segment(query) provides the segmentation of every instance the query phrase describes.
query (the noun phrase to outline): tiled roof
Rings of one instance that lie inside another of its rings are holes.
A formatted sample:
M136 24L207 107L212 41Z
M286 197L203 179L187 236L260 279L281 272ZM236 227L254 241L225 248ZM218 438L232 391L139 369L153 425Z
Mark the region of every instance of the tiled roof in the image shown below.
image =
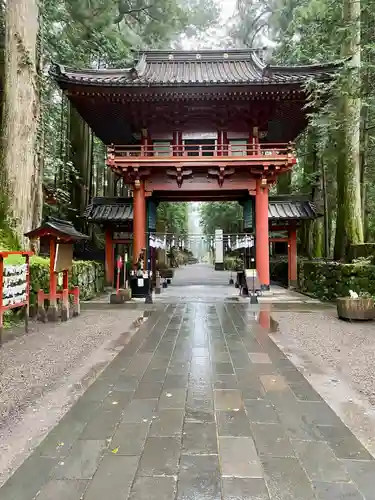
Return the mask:
M185 51L149 51L141 53L131 68L125 69L73 70L60 65L52 65L50 72L61 86L65 83L113 87L155 86L204 85L226 85L230 84L243 85L254 84L265 85L274 84L303 83L312 77L322 79L331 78L341 65L334 64L288 67L266 66L261 59L261 51L254 49L243 50L201 51L197 52Z
M319 216L318 211L316 207L313 203L309 201L285 200L269 200L269 207L268 211L269 215L269 219L274 220L306 220L313 219Z
M58 233L61 237L70 239L76 241L90 238L88 236L76 230L71 222L62 220L54 217L47 217L44 223L39 227L25 234L25 236L31 238L38 237L38 233L44 233L50 229L53 233Z
M85 210L84 216L88 221L97 222L125 222L133 219L133 210L132 199L126 198L106 198L99 197L93 198L92 202Z
M85 210L84 216L88 221L97 222L124 222L133 220L133 206L131 198L111 198L99 197L93 199L91 204ZM319 216L317 209L313 203L309 201L287 200L270 200L269 205L269 220L304 220L313 219Z

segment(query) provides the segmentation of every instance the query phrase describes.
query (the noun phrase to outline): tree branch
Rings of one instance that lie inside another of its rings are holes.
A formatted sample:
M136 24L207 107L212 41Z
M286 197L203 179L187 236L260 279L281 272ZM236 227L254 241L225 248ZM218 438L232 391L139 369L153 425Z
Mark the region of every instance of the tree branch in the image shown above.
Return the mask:
M148 11L153 5L151 4L146 5L143 7L138 8L134 9L124 10L120 0L119 5L119 14L115 19L114 24L118 24L123 20L125 16L129 15L134 18L138 21L136 14L143 12L147 13L150 17L151 17Z

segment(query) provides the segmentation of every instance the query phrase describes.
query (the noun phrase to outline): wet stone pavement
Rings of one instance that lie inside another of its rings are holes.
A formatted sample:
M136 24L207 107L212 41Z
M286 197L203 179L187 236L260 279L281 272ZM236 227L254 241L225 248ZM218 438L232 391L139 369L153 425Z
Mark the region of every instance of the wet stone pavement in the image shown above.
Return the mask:
M0 500L79 500L233 500L242 499L265 500L375 500L375 462L372 457L268 336L268 331L260 326L248 304L218 303L189 303L168 306L154 313L127 345L34 452L0 490Z

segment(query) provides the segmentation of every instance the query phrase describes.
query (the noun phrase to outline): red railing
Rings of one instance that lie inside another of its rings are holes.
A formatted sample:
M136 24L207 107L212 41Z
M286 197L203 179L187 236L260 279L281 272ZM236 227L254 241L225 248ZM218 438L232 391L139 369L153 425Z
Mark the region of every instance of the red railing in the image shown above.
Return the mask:
M274 157L283 156L281 157L294 156L294 145L291 143L270 143L256 144L238 143L234 144L220 145L214 143L210 144L193 144L173 145L156 143L148 145L131 145L113 146L108 149L108 154L113 155L118 159L124 157L125 162L127 157L143 157L171 158L180 156L189 158L214 157L242 157L267 156Z

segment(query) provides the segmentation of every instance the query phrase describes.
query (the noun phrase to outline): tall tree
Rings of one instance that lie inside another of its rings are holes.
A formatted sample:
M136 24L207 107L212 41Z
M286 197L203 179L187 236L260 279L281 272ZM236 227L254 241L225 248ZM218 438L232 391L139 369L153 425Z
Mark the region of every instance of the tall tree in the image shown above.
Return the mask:
M61 2L54 0L44 0L45 4L44 14L45 62L57 61L68 66L96 68L103 67L127 67L134 57L132 50L152 48L167 48L180 37L182 32L193 35L206 29L217 15L217 10L214 0L205 1L201 0L157 0L150 2L143 0L65 0ZM57 92L52 82L45 82L44 91L45 106L47 110L45 128L46 154L45 182L54 190L58 203L49 209L56 210L78 223L77 215L81 214L83 206L90 197L97 195L110 195L114 193L115 179L104 163L105 152L99 140L91 135L84 126L81 119Z
M206 203L202 203L200 211L202 229L205 235L213 235L216 229L222 229L225 234L236 234L241 232L243 228L243 209L239 203L235 202L208 202Z
M157 231L163 233L167 233L170 238L175 237L186 236L188 228L188 204L184 202L175 203L163 202L157 206Z
M360 77L361 55L361 5L360 0L343 0L343 19L346 32L343 40L342 55L344 59L349 59L344 87L340 102L339 114L342 119L342 125L337 142L338 146L337 181L337 214L335 248L334 255L336 259L344 259L350 245L363 242L363 232L361 194L360 136L361 112L361 101L360 97L361 87Z
M39 9L37 0L7 0L5 11L5 42L4 91L2 109L2 122L3 142L2 147L3 159L1 169L1 186L8 208L8 217L12 219L14 230L20 241L25 243L23 234L40 223L42 205L40 145L39 141L40 99L38 35L39 25Z

